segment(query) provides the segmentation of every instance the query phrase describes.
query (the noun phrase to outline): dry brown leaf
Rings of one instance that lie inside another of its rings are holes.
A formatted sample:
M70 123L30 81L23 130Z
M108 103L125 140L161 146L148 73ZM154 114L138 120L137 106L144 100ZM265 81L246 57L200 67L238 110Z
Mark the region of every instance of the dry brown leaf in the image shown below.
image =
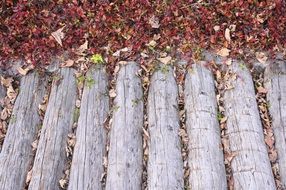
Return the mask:
M113 89L112 88L109 92L109 96L112 98L116 97L116 91Z
M34 69L34 66L32 65L30 65L24 69L20 67L17 68L18 72L22 75L26 75L30 70Z
M31 145L32 147L32 151L36 151L37 149L39 140L34 140L36 141L33 141Z
M67 67L72 67L74 65L74 61L70 59L68 59L68 60L61 64L61 66L62 68Z
M152 40L146 45L150 47L155 47L157 44L158 43L154 40Z
M255 53L256 57L256 58L260 63L265 64L268 58L265 53L261 52L257 52Z
M158 60L164 64L168 64L172 59L171 56L169 56L162 58L158 58Z
M273 147L274 143L274 139L270 136L266 135L265 139L265 143L271 148Z
M59 181L60 187L64 189L67 183L67 180L66 179L62 179Z
M64 25L63 27L54 32L51 33L51 34L54 38L60 45L61 47L62 45L62 40L64 37L64 33L62 32L65 27Z
M238 152L234 151L235 152L231 152L226 155L226 158L229 163L231 163L231 162L234 158L234 157L238 155Z
M7 88L7 96L10 100L14 100L16 98L17 94L13 88L14 87L10 86Z
M265 94L267 93L267 91L264 87L260 86L258 87L257 88L258 93Z
M153 15L149 20L149 24L150 24L152 28L159 28L160 27L159 20L158 18Z
M0 115L1 120L6 120L8 117L8 112L7 108L4 108L1 113L1 117Z
M220 26L217 25L212 28L216 31L216 32L220 30Z
M230 58L228 59L227 59L225 63L226 63L226 65L230 66L232 63L232 59Z
M31 181L32 173L32 169L27 173L26 180L26 184L27 184Z
M217 55L219 55L223 57L227 57L229 55L230 51L230 50L224 47L220 49L217 53Z
M231 40L230 33L230 29L228 28L226 28L225 33L225 37L228 42L232 41Z
M7 87L11 86L13 81L14 81L13 78L10 77L6 78L5 78L1 76L1 84L6 87Z
M220 121L221 123L225 123L227 121L228 117L224 116L226 117L223 117Z
M80 55L84 55L84 53L88 48L88 40L87 40L83 43L85 44L83 44L76 50L76 54Z

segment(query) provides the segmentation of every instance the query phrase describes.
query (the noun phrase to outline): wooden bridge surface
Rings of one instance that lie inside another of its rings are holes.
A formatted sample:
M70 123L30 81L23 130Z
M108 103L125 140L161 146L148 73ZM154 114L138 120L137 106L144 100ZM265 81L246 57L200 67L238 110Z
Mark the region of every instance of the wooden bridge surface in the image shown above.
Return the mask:
M135 190L142 189L143 177L143 144L144 108L142 83L136 72L141 68L134 61L120 67L115 86L116 94L112 108L110 104L108 78L103 67L93 67L88 71L81 99L80 109L76 107L77 91L77 83L73 68L61 68L53 79L52 86L46 112L42 124L38 112L38 108L46 92L47 81L46 77L34 72L22 77L19 87L20 91L16 100L6 136L0 154L0 190L22 190L25 186L28 173L32 167L28 190L51 190L61 189L59 182L63 175L68 161L66 154L66 145L75 121L75 113L79 113L76 132L76 141L73 154L68 185L68 190L102 189L115 190ZM265 141L256 98L253 80L249 70L242 66L243 62L235 61L229 67L229 72L235 73L235 77L230 78L230 85L234 87L226 90L223 96L227 128L225 133L229 138L229 148L234 155L230 165L233 176L233 187L237 190L268 190L277 189L272 171ZM188 179L190 189L200 190L205 189L223 190L228 188L221 138L221 131L219 123L217 99L215 86L216 82L212 73L203 63L194 64L185 77L184 100L186 115L186 125L188 140L188 163L190 173ZM172 66L160 65L151 77L147 100L146 111L148 126L148 134L147 190L184 189L184 165L181 152L182 146L179 134L180 124L178 98L179 100L178 88ZM275 145L278 152L278 163L282 185L286 188L286 61L276 61L265 69L265 84L274 134L276 140ZM35 154L31 145L37 138L40 130L40 137ZM110 130L107 134L106 122L110 112ZM103 159L108 146L108 160ZM1 96L5 95L5 90L0 87ZM105 173L106 179L104 186L102 180Z

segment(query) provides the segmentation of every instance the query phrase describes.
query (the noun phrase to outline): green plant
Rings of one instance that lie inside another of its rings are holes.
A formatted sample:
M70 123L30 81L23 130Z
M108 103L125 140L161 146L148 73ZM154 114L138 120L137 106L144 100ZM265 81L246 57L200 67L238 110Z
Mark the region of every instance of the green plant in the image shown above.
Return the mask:
M104 62L103 57L99 54L93 54L90 59L92 63L97 64L103 64Z

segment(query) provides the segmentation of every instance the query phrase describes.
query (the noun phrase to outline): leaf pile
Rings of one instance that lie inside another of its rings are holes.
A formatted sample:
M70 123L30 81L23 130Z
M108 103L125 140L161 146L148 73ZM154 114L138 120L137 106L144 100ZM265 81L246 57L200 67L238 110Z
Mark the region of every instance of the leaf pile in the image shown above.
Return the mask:
M102 0L95 1L87 0L5 0L0 6L0 57L3 64L7 59L24 57L29 64L40 65L48 63L51 57L66 52L74 53L83 44L88 40L88 55L98 53L104 55L110 63L118 61L118 51L122 58L132 58L144 52L152 55L158 51L169 52L176 49L188 56L195 47L205 48L213 48L224 47L230 49L232 53L242 53L244 49L249 48L257 50L269 50L285 48L286 42L286 18L285 14L286 4L284 0L230 0L226 1L214 0L203 1L199 0L128 0L124 1L118 0L114 1Z

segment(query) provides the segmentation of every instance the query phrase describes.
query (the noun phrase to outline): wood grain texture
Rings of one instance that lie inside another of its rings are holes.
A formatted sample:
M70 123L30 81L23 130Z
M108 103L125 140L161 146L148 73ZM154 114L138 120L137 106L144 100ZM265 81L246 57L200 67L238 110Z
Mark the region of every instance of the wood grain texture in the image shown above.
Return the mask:
M189 183L191 189L198 190L205 189L220 190L227 189L226 177L223 154L220 136L220 130L217 118L217 107L213 73L203 66L204 62L200 62L200 63L192 65L192 69L187 73L185 81L185 100L186 120L186 124L189 140L189 155L188 161L190 169Z
M71 169L70 179L68 190L92 190L96 189L98 190L102 189L101 178L104 171L103 164L103 159L105 151L106 139L106 131L104 127L104 122L108 115L109 109L108 82L105 70L102 68L91 68L87 74L81 102L81 106L76 135L76 143L74 151Z
M233 153L233 157L231 164L234 180L234 189L243 189L247 190L251 189L256 190L269 190L276 189L268 155L264 139L262 126L255 97L254 87L252 78L248 69L244 66L242 62L233 61L232 65L228 68L237 75L236 79L229 78L234 88L227 90L224 95L225 113L228 118L227 121L227 134L229 137L230 145L230 149Z
M38 112L38 107L43 98L45 91L46 80L41 77L35 72L29 74L21 79L20 88L20 92L15 102L12 114L3 146L3 149L0 155L0 190L10 190L12 189L19 190L24 188L26 178L32 159L32 148L31 144L36 138L37 131L39 130L40 124L40 118Z
M179 133L178 97L178 88L173 74L173 70L171 67L164 65L160 65L160 68L152 76L149 90L147 110L148 114L149 134L150 132L149 146L148 175L148 190L183 189L183 166Z
M66 152L67 138L72 129L73 118L76 96L76 83L74 75L74 70L69 68L63 68L54 78L50 96L44 120L35 160L32 171L32 178L29 186L29 190L37 190L41 189L46 190L51 189L55 190L60 189L59 185L59 181L62 175L66 161Z
M281 180L283 186L286 190L286 64L285 60L276 60L267 67L265 73L265 87L268 91L267 95L267 99L269 103L269 108L270 114L272 118L272 125L274 133L275 139L275 146L277 150L278 154L278 163L280 172Z
M120 190L137 190L141 189L142 179L142 165L143 161L142 140L143 116L143 92L140 78L136 76L136 73L139 69L138 65L134 62L130 62L126 65L122 66L118 74L116 89L117 95L114 102L113 119L110 138L110 149L108 157L108 164L106 188L107 190L111 190L115 189Z

